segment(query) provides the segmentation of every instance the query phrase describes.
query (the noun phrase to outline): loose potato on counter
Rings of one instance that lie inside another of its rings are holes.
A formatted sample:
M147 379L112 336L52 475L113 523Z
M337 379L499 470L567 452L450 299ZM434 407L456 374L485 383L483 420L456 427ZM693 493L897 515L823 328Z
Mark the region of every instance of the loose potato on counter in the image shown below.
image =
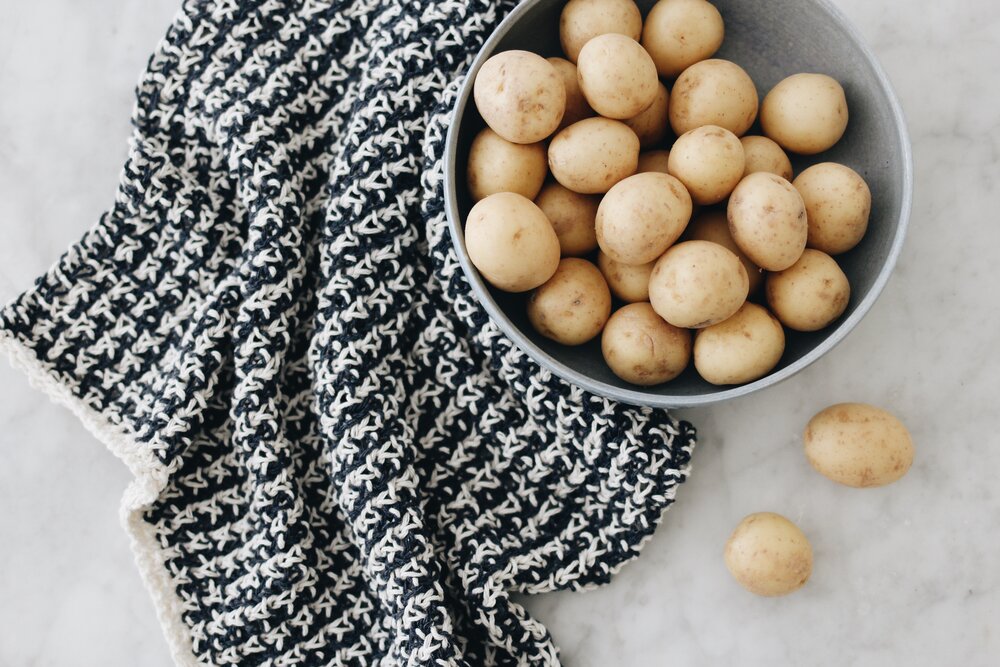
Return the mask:
M541 210L527 198L514 193L498 193L487 197L474 205L466 220L465 241L471 262L488 282L500 289L509 292L524 292L545 283L555 272L559 264L559 241L549 221Z
M849 114L844 90L834 78L820 74L804 73L790 76L780 82L765 96L760 113L761 125L766 136L772 139L785 149L802 155L812 155L829 149L838 142L846 130Z
M655 262L638 265L630 265L617 262L609 257L604 253L599 251L597 261L598 266L604 276L613 295L619 299L628 303L644 302L649 300L649 281Z
M848 251L858 244L866 233L871 207L871 193L864 179L848 166L827 162L809 167L792 182L802 197L806 207L808 222L808 233L807 246L834 255Z
M815 249L806 249L795 264L785 270L768 274L765 283L766 299L771 309L783 324L793 330L806 332L819 330L829 325L842 315L848 304L850 296L850 286L846 276L837 264L829 255Z
M808 230L805 206L797 190L786 180L776 175L758 171L743 178L732 193L727 208L730 231L739 248L757 265L769 271L780 271L789 267L797 261L805 247Z
M597 239L595 229L595 220L599 203L598 198L573 192L557 183L549 183L543 187L535 202L550 221L559 240L562 256L578 256L587 254L597 248Z
M829 407L814 416L805 428L804 443L806 456L813 468L832 481L857 488L883 486L903 477L911 466L914 458L914 447L908 430L894 415L873 406L857 403L845 403Z
M720 245L704 241L686 241L670 248L656 263L650 278L649 291L651 305L658 315L675 326L687 328L704 328L722 321L733 315L746 300L749 285L746 271L736 255Z
M740 181L745 167L743 148L738 138L731 132L715 125L707 125L685 133L677 139L669 153L668 171L685 185L695 203L702 205L713 204L727 198Z
M654 261L679 238L690 220L692 209L691 198L681 182L669 174L643 173L628 177L611 188L601 201L596 218L596 232L598 244L603 252L616 262L637 265Z
M674 379L686 368L691 356L691 337L689 331L671 325L658 316L649 303L633 303L618 310L609 319L602 335L602 350L606 363L617 376L630 383L643 386L655 385Z
M502 52L488 59L477 74L473 91L476 106L489 127L506 140L516 143L533 143L541 141L553 133L560 124L566 105L566 90L559 73L554 66L539 55L526 51L513 50Z
M569 0L563 9L560 17L559 32L561 46L568 59L575 63L583 46L594 37L604 34L613 33L624 35L636 41L640 39L642 28L642 17L637 5L631 0Z
M610 33L595 37L586 43L580 52L577 65L580 87L589 105L602 116L615 119L630 119L646 110L655 100L660 86L655 66L647 53L635 40L620 34Z
M668 173L669 150L652 150L640 154L637 167L637 173L655 172L664 173Z
M596 112L588 104L579 86L577 67L571 62L561 57L551 57L546 60L555 67L563 81L566 92L566 100L565 111L557 130L560 130L582 119L595 116Z
M744 149L746 166L745 167L744 176L758 172L765 172L775 174L791 182L793 175L793 171L791 163L788 157L777 143L766 137L758 136L745 136L740 139Z
M721 46L724 36L724 25L722 17L714 5L704 0L661 0L650 10L643 27L641 43L653 59L661 77L675 77L691 65L711 57Z
M467 183L474 202L492 194L503 192L514 192L532 200L539 193L548 172L546 152L543 143L517 144L505 140L489 128L484 128L474 139L470 148L467 171Z
M724 556L726 566L738 583L750 592L763 596L778 596L790 593L804 585L811 575L813 563L813 553L808 539L796 525L783 516L768 511L749 515L741 521L726 544Z
M607 285L600 271L588 261L576 258L567 258L560 261L557 270L548 281L530 294L527 310L529 320L534 328L542 335L564 345L578 345L589 341L601 332L609 318L611 306L611 296Z
M749 293L754 294L764 283L764 272L748 258L739 248L730 234L726 211L721 208L701 210L693 219L685 231L684 240L699 240L712 242L721 245L736 254L746 270L749 281Z
M784 351L785 341L784 331L780 322L761 306L747 302L733 315L724 321L701 330L696 335L694 346L694 360L697 371L707 381L716 385L742 384L756 380L768 374L779 362Z
M645 149L660 145L664 142L668 127L668 115L669 94L665 86L657 81L657 93L651 105L639 114L623 121L638 135L641 148Z
M758 112L758 97L754 83L746 72L736 64L726 60L712 59L695 63L686 69L677 79L671 91L669 106L670 123L675 133L679 135L705 125L713 125L725 128L740 137L752 126Z
M582 120L560 131L551 141L548 152L549 168L558 182L569 189L582 194L606 193L616 183L635 173L638 162L639 140L633 131L620 121L597 117Z

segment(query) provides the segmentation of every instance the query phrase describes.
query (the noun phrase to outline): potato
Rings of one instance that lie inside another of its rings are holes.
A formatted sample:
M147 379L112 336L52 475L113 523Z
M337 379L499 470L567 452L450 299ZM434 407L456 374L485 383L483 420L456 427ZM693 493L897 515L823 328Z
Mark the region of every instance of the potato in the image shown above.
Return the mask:
M564 115L558 127L557 131L585 118L592 117L597 114L587 102L579 85L576 65L566 59L558 57L551 57L546 60L555 67L563 81L566 92L566 103Z
M753 81L741 67L727 60L711 59L695 63L683 71L672 87L669 104L669 119L674 132L679 135L703 126L712 125L722 127L739 136L747 132L756 118L758 109L758 96Z
M654 61L660 76L673 78L693 64L711 57L721 46L724 36L724 25L722 17L714 5L704 0L660 0L653 7L646 18L643 29L641 42Z
M705 241L687 241L671 247L656 263L650 278L649 289L650 302L655 311L668 322L678 327L703 328L722 321L733 315L745 301L748 293L748 279L746 271L736 255L720 245Z
M562 256L578 256L588 254L598 247L595 229L595 221L599 200L593 196L576 193L556 183L549 183L543 187L535 202L550 221L559 240Z
M688 190L694 202L703 205L714 204L726 198L738 184L743 174L745 165L743 149L738 138L728 130L714 125L708 125L686 132L678 138L670 151L668 162L668 172L682 182Z
M609 33L595 37L586 43L580 52L577 65L580 88L590 106L602 116L615 119L629 119L641 113L652 105L657 96L659 83L655 66L649 56L635 40L620 34Z
M617 310L609 320L602 335L601 344L605 361L616 375L627 382L643 386L651 386L672 380L683 372L689 362L691 353L691 337L689 331L671 325L658 316L649 303L634 303Z
M727 568L739 584L752 593L763 596L781 596L792 592L804 585L811 575L813 563L812 548L807 538L796 525L783 516L768 511L749 515L742 520L729 539L725 547L724 559Z
M639 154L637 169L637 173L655 172L664 173L668 173L669 150L653 150Z
M644 149L663 144L667 132L668 126L667 112L669 100L669 94L665 86L657 81L657 93L652 104L648 108L637 115L624 121L636 134L640 141L640 146Z
M487 125L503 138L514 143L535 143L551 135L560 124L566 105L566 90L559 73L554 66L539 55L527 51L513 50L494 55L483 64L476 77L473 92L476 106Z
M730 234L727 217L725 210L717 208L701 210L693 219L685 231L684 240L700 240L716 243L726 248L736 254L747 272L749 283L749 293L753 294L763 285L764 277L762 270L749 259L739 248Z
M694 360L697 371L705 380L715 385L727 385L748 383L765 376L777 365L784 351L785 337L781 324L762 306L747 302L734 315L723 321L699 331L694 341Z
M745 167L744 176L758 172L774 173L788 181L792 180L793 172L790 160L778 144L766 137L758 136L744 136L740 139L744 149L746 163Z
M576 64L581 50L586 43L598 35L610 33L622 34L638 42L642 29L642 18L639 9L632 0L570 0L564 7L560 17L559 32L562 49L568 59Z
M794 330L806 332L819 330L829 325L842 315L848 304L850 296L850 286L846 276L834 260L828 255L818 250L806 249L799 260L786 270L768 274L765 283L766 299L773 312L784 325Z
M863 237L867 229L871 207L871 193L864 179L849 167L831 162L826 162L809 167L796 178L793 184L802 197L807 211L808 231L807 246L834 255L843 253L855 247Z
M598 266L604 276L613 295L619 299L628 303L649 301L649 281L655 262L638 265L630 265L617 262L609 257L604 253L599 251L597 261Z
M471 261L488 282L500 289L509 292L523 292L543 284L554 274L559 263L559 241L551 224L542 211L529 199L514 193L499 193L488 196L474 205L467 218L465 232L466 247Z
M788 268L797 261L805 247L808 230L804 203L797 191L787 180L771 173L757 172L744 177L732 193L727 208L730 231L739 248L757 265L769 271L778 271Z
M765 135L775 141L783 148L798 154L811 155L827 150L837 143L846 130L849 114L844 90L834 78L820 74L804 73L790 76L780 82L765 96L760 113L761 125Z
M556 271L549 280L532 292L528 300L527 314L532 326L542 335L564 345L579 345L592 339L600 333L609 317L611 308L611 296L607 285L600 271L588 261L577 258L565 258L560 261Z
M600 202L596 218L596 232L598 244L603 252L616 261L633 265L644 264L655 260L681 236L691 217L692 202L684 186L673 176L660 173L644 173L631 176L614 185Z
M909 432L895 416L874 406L857 403L843 403L826 408L811 419L804 432L804 446L806 457L813 468L832 481L858 488L882 486L897 481L910 469L914 458L914 447Z
M587 118L560 131L552 140L549 146L548 157L549 167L556 180L566 188L582 194L606 193L614 184L635 173L638 162L639 140L633 131L621 122L604 118Z
M478 201L489 195L501 192L514 192L532 200L539 193L548 172L545 147L542 143L528 144L516 144L505 140L489 128L484 128L473 140L468 157L467 182L473 200Z

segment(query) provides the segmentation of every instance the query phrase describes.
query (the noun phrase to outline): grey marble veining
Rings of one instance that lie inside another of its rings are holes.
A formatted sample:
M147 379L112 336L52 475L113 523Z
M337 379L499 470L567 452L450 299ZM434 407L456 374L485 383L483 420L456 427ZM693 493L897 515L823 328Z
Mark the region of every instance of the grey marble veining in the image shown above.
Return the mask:
M897 270L880 302L843 344L805 372L765 393L685 415L701 428L694 475L639 560L625 568L611 586L589 592L525 598L527 607L549 626L569 666L640 665L991 665L1000 661L1000 413L1000 269L993 250L1000 246L1000 44L1000 6L989 0L915 5L901 0L837 0L878 52L908 115L915 156L916 190L911 231ZM43 665L169 665L167 650L118 521L117 506L129 472L69 415L30 387L20 373L0 365L0 606L0 666ZM126 0L21 2L1 1L0 16L0 300L23 289L92 224L111 200L124 157L134 82L177 7L176 0ZM891 408L911 427L917 446L917 461L907 478L885 489L855 490L838 487L813 473L800 452L800 431L813 412L842 399L868 401ZM720 550L741 516L760 509L781 512L801 524L817 553L813 580L787 599L760 599L743 592L726 574Z

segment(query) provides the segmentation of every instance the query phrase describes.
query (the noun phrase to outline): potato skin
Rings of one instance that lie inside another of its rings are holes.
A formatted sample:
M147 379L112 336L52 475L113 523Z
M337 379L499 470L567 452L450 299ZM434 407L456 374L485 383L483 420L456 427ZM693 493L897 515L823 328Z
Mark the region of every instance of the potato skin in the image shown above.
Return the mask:
M767 375L778 364L784 351L785 343L784 331L779 321L760 305L747 302L733 315L724 321L701 330L697 334L694 345L694 359L696 369L705 380L715 385L731 385L751 382Z
M773 173L789 181L793 179L793 171L791 163L788 157L777 143L765 136L742 136L740 140L744 148L745 160L745 167L744 176L758 172Z
M554 66L562 79L566 90L566 102L565 111L558 127L557 131L585 118L594 117L596 113L587 102L579 86L577 66L565 58L557 57L551 57L546 60Z
M595 229L595 222L599 201L596 197L573 192L556 182L550 182L544 186L535 200L536 205L542 210L551 223L559 241L562 256L579 256L588 254L598 247Z
M656 261L638 265L630 265L617 262L599 250L597 260L597 264L605 278L612 293L615 297L627 303L645 302L649 300L649 280Z
M819 330L828 326L843 314L849 302L850 294L850 284L845 274L830 256L818 250L806 249L796 263L784 271L769 273L765 281L765 292L768 305L781 322L790 329L806 332Z
M662 77L675 77L691 65L711 57L721 46L724 36L724 25L722 17L714 5L704 0L660 0L650 11L644 23L641 42L656 64L658 72Z
M635 116L622 121L635 132L640 141L640 149L649 149L663 144L669 127L668 116L669 93L667 89L661 82L657 82L657 93L649 107Z
M749 285L746 271L736 255L720 245L704 241L686 241L670 248L656 263L650 278L649 290L650 302L657 314L675 326L686 328L704 328L722 321L734 314L746 300Z
M497 288L509 292L524 292L545 283L557 269L559 262L559 241L550 223L544 214L531 200L514 193L499 193L489 196L474 205L467 218L465 230L465 243L471 261L485 279Z
M489 127L506 140L515 143L536 143L551 135L560 124L566 105L566 90L560 75L554 66L539 55L526 51L513 50L495 54L484 63L477 74L473 88L474 99L478 110Z
M487 126L474 138L469 151L467 174L467 183L473 200L478 201L490 195L500 192L514 192L530 199L534 198L541 189L548 171L546 152L543 144L517 144L506 141Z
M749 281L749 294L755 294L764 283L764 272L745 255L733 239L729 229L726 211L720 208L700 210L688 226L683 236L683 240L698 240L707 241L719 244L737 255L746 270Z
M689 331L671 325L658 316L648 302L630 304L616 311L609 320L602 335L602 350L606 363L616 375L627 382L642 386L650 386L669 381L681 374L688 365L691 354L691 336Z
M746 133L756 119L758 108L758 96L752 79L740 66L727 60L711 59L697 62L686 69L677 79L671 91L669 110L670 123L675 133L679 135L705 125L713 125L725 128L738 137Z
M591 39L601 34L614 33L625 35L636 41L640 39L642 28L642 19L640 11L633 0L570 0L564 7L560 15L559 32L562 51L571 62L576 63L582 48Z
M768 512L760 512L745 517L733 532L725 547L724 558L727 568L740 585L752 593L763 596L779 596L788 594L802 587L811 575L813 563L813 552L808 539L796 525L783 516Z
M669 150L653 150L642 153L639 155L636 173L644 173L651 172L668 173Z
M532 326L542 335L564 345L579 345L592 339L600 333L609 317L611 308L610 292L600 271L588 261L577 258L565 258L560 261L557 269L550 279L531 293L528 300L527 313Z
M745 169L745 160L742 146L738 138L728 130L714 125L707 125L690 131L680 136L671 148L668 159L668 172L682 182L688 190L694 202L700 205L709 205L724 200L739 183Z
M877 487L897 481L910 469L914 458L914 446L908 430L895 416L874 406L857 403L844 403L831 406L816 414L809 422L804 433L804 450L809 463L821 474L835 482L856 488Z
M803 171L793 182L803 199L807 211L808 229L807 246L834 255L841 254L855 247L862 239L867 229L871 207L871 192L863 178L848 166L827 162L812 166Z
M558 182L569 189L582 194L604 194L618 182L635 173L638 162L639 140L633 131L620 121L596 117L582 120L560 131L551 141L548 152L549 169Z
M811 155L825 151L837 143L843 135L848 124L849 114L845 93L839 82L825 74L802 73L790 76L778 83L765 97L760 109L760 122L765 135L773 140L786 150L803 155Z
M796 262L805 248L808 231L805 206L797 190L786 180L776 175L758 171L743 178L734 190L727 206L727 215L731 234L738 246L755 264L769 271L780 271L786 269Z
M679 180L667 174L657 173L645 173L632 175L613 186L600 202L596 218L596 232L598 244L603 252L616 261L634 265L645 264L655 260L681 236L691 217L692 203L689 194Z
M656 99L659 83L654 65L650 57L635 40L620 34L610 33L595 37L586 43L580 52L577 66L580 87L589 105L604 117L623 120L631 118L646 110Z

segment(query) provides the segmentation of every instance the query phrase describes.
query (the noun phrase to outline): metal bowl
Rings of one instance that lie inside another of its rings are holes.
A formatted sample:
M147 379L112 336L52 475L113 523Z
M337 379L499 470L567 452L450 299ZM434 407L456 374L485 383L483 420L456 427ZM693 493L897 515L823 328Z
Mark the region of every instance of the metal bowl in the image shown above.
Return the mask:
M465 247L463 227L472 203L465 183L466 161L472 139L484 125L472 99L473 81L482 63L496 52L521 48L549 56L560 55L558 32L559 15L566 0L525 0L504 20L484 46L471 67L456 104L445 153L446 205L454 246L472 288L493 320L518 346L543 367L588 391L632 404L660 407L703 406L754 392L784 380L820 358L844 338L867 313L883 289L899 255L907 227L912 197L912 161L905 121L897 99L873 53L847 19L827 0L714 0L725 21L726 37L717 57L735 61L748 71L762 96L784 77L797 72L829 73L843 84L851 117L844 137L834 148L816 157L791 156L796 173L816 162L833 161L849 165L865 178L872 192L872 212L866 237L854 250L835 258L852 284L852 297L843 316L827 329L811 333L787 332L786 350L778 366L767 377L741 386L719 387L702 380L692 367L675 380L656 387L637 387L621 380L605 365L598 339L579 347L564 347L537 334L527 321L525 294L506 294L489 286L472 266ZM638 0L645 16L656 0ZM759 135L759 126L750 131Z

